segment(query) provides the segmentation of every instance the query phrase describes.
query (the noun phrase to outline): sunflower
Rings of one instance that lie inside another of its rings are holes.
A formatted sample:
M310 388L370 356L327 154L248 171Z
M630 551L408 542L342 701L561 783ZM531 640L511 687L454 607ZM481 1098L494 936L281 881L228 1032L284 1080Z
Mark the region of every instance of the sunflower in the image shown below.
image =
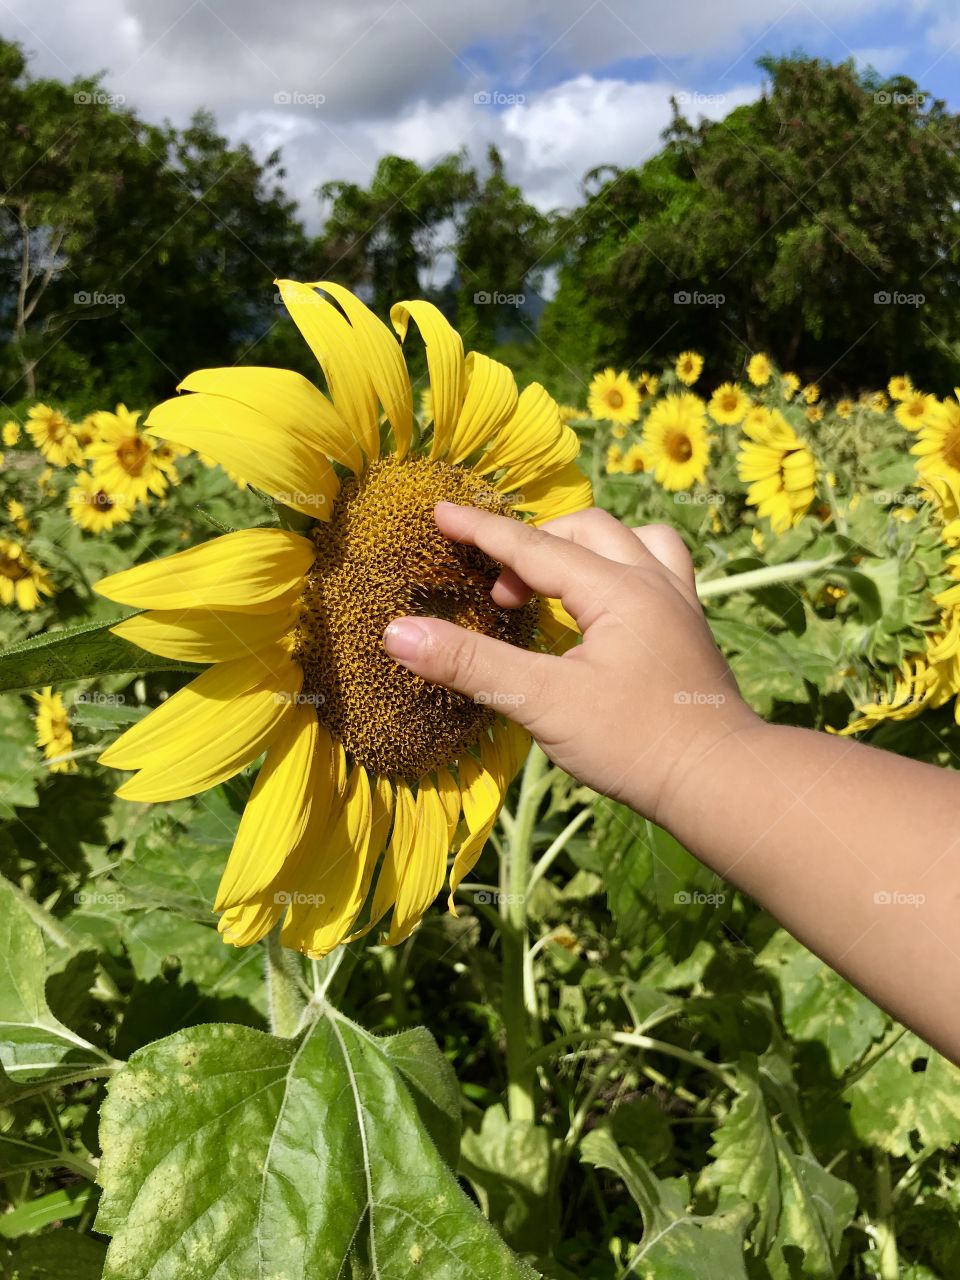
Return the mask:
M7 606L15 604L22 612L31 612L40 605L42 596L53 596L53 589L47 571L32 558L21 544L11 539L0 538L0 603Z
M97 439L99 434L96 423L97 411L86 415L75 428L75 433L81 446L84 450Z
M802 519L813 501L816 481L816 464L810 448L796 434L779 411L773 410L768 425L743 429L748 438L741 445L738 457L738 475L741 481L750 485L746 500L748 504L756 507L759 515L768 518L774 533L783 533Z
M48 463L55 467L74 465L80 461L81 451L73 426L64 414L44 404L36 404L28 410L26 428L34 444Z
M266 751L216 896L221 935L234 945L252 944L283 918L281 941L316 957L391 917L383 938L392 945L409 936L441 889L451 849L450 898L477 860L530 743L527 733L496 715L495 696L475 701L423 681L388 657L381 640L388 623L408 614L436 615L520 645L562 648L576 639L571 621L556 602L534 600L520 609L501 609L489 596L500 567L479 551L442 537L432 516L437 501L452 501L539 522L590 506L591 488L574 463L580 445L545 389L534 383L519 394L511 371L480 353L464 354L460 337L430 302L396 303L390 317L402 342L412 321L425 341L433 411L433 431L415 432L411 386L400 343L381 321L343 286L279 281L280 296L323 369L328 396L299 374L276 368L218 368L193 373L147 420L146 429L166 441L192 447L242 474L297 517L299 532L274 526L237 530L161 560L151 560L99 582L101 595L149 611L118 623L115 633L153 653L212 665L106 749L104 764L139 771L118 790L122 797L151 803L194 795L237 774Z
M607 474L619 474L624 472L624 455L622 447L619 443L612 443L607 447L605 462L605 467Z
M92 471L104 491L131 504L147 500L150 494L160 497L164 495L169 484L167 470L155 457L155 443L137 425L141 413L128 410L124 404L118 404L115 413L98 411L91 415L97 438L87 447L86 455L92 464Z
M29 534L31 527L24 505L19 501L15 499L10 499L7 503L7 511L8 517L20 534L25 535Z
M766 406L759 404L755 404L748 409L743 419L743 426L745 430L748 427L761 427L765 426L770 422L771 412Z
M930 410L936 406L937 402L936 397L915 390L911 387L902 397L898 397L899 401L894 411L894 415L897 421L908 430L917 431L924 423Z
M918 457L917 468L918 476L937 492L938 500L948 514L957 503L960 492L960 402L960 387L955 392L957 400L934 401L927 411L924 423L919 430L916 443L910 451ZM949 497L940 491L945 487L948 491Z
M809 405L816 403L820 398L821 392L818 383L809 383L803 387L802 394L805 403Z
M886 394L883 390L879 390L870 394L868 405L869 409L876 415L882 415L889 407L889 400Z
M704 482L711 444L703 400L691 393L684 392L679 394L670 393L654 406L646 421L642 441L648 460L648 469L652 470L657 482L666 489L675 491L689 489L697 482Z
M650 470L650 460L647 449L642 443L637 443L630 446L623 457L622 470L627 474L636 474L645 472Z
M801 384L798 376L795 373L787 372L781 375L781 390L784 397L789 402L799 389Z
M132 506L129 500L120 495L110 493L96 476L82 471L77 477L76 485L67 493L67 506L70 517L80 528L88 532L99 533L112 529L117 525L129 521L132 513Z
M739 385L727 382L717 387L712 396L708 405L708 413L719 425L737 425L742 421L751 404L750 399Z
M45 686L40 693L31 694L37 705L34 720L37 744L43 751L45 759L50 760L69 753L73 750L73 737L69 725L67 712L60 694L53 694L51 686ZM77 769L76 760L63 760L50 766L50 772L55 773L71 772Z
M854 404L852 400L845 398L837 402L835 408L836 415L843 420L848 420L853 412Z
M810 423L815 424L821 422L824 415L823 406L819 404L814 404L808 406L805 412L805 416Z
M951 681L946 678L946 668L939 663L930 661L929 655L915 654L905 658L901 670L894 673L892 691L888 694L882 691L873 702L858 707L859 717L838 731L828 727L828 732L846 736L869 729L885 721L900 721L913 719L927 708L934 709L946 703L956 690Z
M659 387L659 377L647 371L642 371L638 377L635 384L640 397L641 401L655 397Z
M887 391L891 400L899 401L904 400L913 390L912 380L906 375L895 375L889 379L887 386Z
M561 421L565 426L571 422L580 420L587 416L581 409L574 405L568 404L559 404L558 409Z
M691 386L697 381L703 368L704 362L703 357L695 351L690 350L682 352L678 357L675 366L675 372L678 379L687 386Z
M3 444L7 447L14 447L19 443L21 436L21 425L15 420L9 420L4 425L2 429L2 436Z
M624 424L616 423L612 425L610 432L612 439L616 441L622 441L626 438L628 433L627 428Z
M637 420L641 398L638 389L625 372L618 372L609 367L594 376L588 390L588 407L591 417L609 421L616 424L630 424Z
M761 387L766 385L770 380L773 370L772 364L768 356L763 353L755 353L748 362L747 369L747 375L749 380L754 386Z

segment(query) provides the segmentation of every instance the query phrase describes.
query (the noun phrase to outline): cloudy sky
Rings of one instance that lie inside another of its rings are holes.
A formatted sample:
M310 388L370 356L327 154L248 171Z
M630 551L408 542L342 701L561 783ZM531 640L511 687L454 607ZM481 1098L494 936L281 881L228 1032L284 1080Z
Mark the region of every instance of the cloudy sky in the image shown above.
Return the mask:
M64 78L103 71L104 86L151 119L184 122L198 105L209 108L230 138L248 140L260 155L282 146L290 189L313 227L323 213L313 193L320 183L339 177L366 182L379 155L392 151L426 163L463 145L479 159L491 140L502 149L511 175L542 208L575 204L583 172L600 163L635 164L657 149L659 133L669 120L671 93L683 100L688 115L721 116L761 91L757 57L800 50L835 60L851 57L884 73L905 72L956 109L960 104L960 0L654 0L284 0L283 5L256 0L0 0L0 34L26 46L35 72Z

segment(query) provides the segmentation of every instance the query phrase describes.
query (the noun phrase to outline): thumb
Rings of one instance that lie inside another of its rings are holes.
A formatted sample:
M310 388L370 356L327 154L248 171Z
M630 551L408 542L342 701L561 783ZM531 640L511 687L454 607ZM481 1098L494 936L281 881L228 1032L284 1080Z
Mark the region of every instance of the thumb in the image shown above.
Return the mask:
M549 702L557 702L560 684L565 675L563 660L555 656L532 652L440 619L425 617L405 617L388 624L383 639L385 651L400 664L429 682L442 685L484 704L525 727L533 724Z

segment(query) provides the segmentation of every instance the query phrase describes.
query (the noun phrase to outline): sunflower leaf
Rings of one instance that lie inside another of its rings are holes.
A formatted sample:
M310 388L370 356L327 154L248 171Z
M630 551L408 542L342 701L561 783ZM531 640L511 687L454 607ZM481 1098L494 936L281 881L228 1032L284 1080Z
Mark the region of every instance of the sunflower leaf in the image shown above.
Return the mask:
M122 619L115 618L106 622L88 623L47 632L9 646L0 655L0 692L20 692L37 690L46 685L61 685L107 675L134 674L165 670L196 672L203 670L202 666L162 657L147 652L112 634L109 629Z
M469 1280L532 1280L534 1273L511 1253L462 1191L422 1125L406 1079L382 1044L327 1006L299 1040L283 1040L246 1027L222 1024L194 1026L139 1050L112 1082L101 1115L102 1158L99 1175L103 1191L95 1229L112 1235L103 1280L129 1280L130 1276L190 1275L195 1280L247 1280L252 1275L281 1275L287 1280L360 1273L385 1280L456 1275Z

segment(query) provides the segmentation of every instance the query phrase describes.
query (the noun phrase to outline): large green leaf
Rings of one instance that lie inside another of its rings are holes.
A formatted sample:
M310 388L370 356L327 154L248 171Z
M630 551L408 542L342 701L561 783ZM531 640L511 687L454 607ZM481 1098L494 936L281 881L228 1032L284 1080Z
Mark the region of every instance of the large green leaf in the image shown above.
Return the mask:
M100 1241L67 1228L62 1228L39 1235L23 1237L10 1246L9 1256L5 1258L0 1247L0 1263L6 1262L8 1269L2 1273L11 1280L100 1280L106 1245Z
M752 1236L762 1257L767 1253L776 1235L780 1217L781 1205L776 1138L767 1110L763 1094L756 1080L744 1075L740 1078L741 1091L723 1122L715 1132L711 1153L714 1162L704 1170L700 1185L739 1193L753 1202L757 1208L757 1217Z
M405 1079L382 1044L328 1008L299 1040L282 1040L239 1025L208 1025L188 1029L138 1051L111 1083L101 1117L102 1158L99 1175L104 1190L96 1226L112 1237L103 1280L248 1280L255 1276L300 1280L361 1274L392 1280L411 1276L527 1280L535 1273L513 1256L461 1189L424 1129ZM399 1056L408 1062L412 1047L408 1040Z
M485 1109L479 1130L466 1132L462 1141L461 1171L469 1179L490 1217L500 1226L508 1240L516 1247L545 1255L551 1248L554 1224L544 1209L548 1198L551 1158L550 1139L546 1129L530 1121L509 1119L501 1104Z
M771 1275L778 1280L793 1280L798 1276L815 1280L833 1280L837 1273L837 1256L842 1234L853 1218L858 1196L852 1186L828 1172L811 1156L797 1154L783 1136L776 1138L782 1206L780 1229L774 1252L769 1261ZM803 1266L798 1269L793 1255L796 1248L803 1251Z
M20 902L19 895L8 882L0 878L0 1062L4 1073L0 1087L0 1097L37 1092L52 1085L104 1073L112 1060L57 1020L49 1009L45 995L45 961L44 942L39 928Z
M109 629L119 618L106 622L89 623L50 631L9 646L0 655L0 692L31 691L47 685L61 685L100 676L166 670L202 671L203 666L176 661L149 653L112 634Z
M845 1091L853 1127L864 1142L875 1144L895 1155L916 1155L917 1146L946 1148L960 1141L960 1070L911 1033L907 1032Z

